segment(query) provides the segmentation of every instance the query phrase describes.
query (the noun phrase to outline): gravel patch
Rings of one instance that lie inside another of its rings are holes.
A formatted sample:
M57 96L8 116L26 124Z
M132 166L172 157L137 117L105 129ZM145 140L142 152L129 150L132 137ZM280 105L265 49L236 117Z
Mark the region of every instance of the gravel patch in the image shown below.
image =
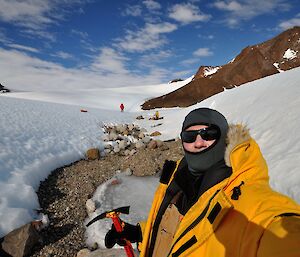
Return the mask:
M41 232L42 238L41 244L35 247L32 256L35 257L42 257L75 256L79 250L86 247L84 235L85 229L83 224L87 216L85 204L87 199L91 198L94 192L98 186L114 176L117 170L123 170L130 168L135 176L142 176L153 175L160 171L166 159L171 160L179 160L182 156L181 141L165 142L163 147L155 149L140 149L132 156L109 155L98 160L91 161L85 160L81 160L70 165L54 170L45 181L41 182L38 192L37 192L41 208L41 212L48 215L51 224Z

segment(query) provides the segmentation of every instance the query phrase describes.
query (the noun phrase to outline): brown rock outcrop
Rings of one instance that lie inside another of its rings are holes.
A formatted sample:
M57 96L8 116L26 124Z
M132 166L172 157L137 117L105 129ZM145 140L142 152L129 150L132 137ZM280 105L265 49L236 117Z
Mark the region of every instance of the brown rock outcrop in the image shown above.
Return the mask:
M224 90L224 88L228 89L241 85L245 83L300 66L300 27L298 26L284 32L272 39L257 45L245 47L241 52L234 60L222 66L212 67L214 66L201 66L191 82L184 86L170 93L147 101L142 105L142 109L149 109L167 107L184 107L192 105Z

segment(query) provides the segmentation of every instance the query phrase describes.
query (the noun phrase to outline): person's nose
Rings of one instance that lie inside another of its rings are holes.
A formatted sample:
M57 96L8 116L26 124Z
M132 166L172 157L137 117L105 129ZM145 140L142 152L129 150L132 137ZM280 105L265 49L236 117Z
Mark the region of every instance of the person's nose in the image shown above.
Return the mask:
M205 140L202 139L200 135L197 135L196 139L194 143L194 145L196 148L200 148L204 146L205 146Z

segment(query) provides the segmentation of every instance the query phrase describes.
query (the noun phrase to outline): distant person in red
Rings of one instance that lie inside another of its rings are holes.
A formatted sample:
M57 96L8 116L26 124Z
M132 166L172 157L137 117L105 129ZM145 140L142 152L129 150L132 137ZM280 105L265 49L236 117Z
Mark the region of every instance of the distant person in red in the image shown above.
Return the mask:
M122 103L121 102L120 107L121 112L125 111L124 110L124 104Z

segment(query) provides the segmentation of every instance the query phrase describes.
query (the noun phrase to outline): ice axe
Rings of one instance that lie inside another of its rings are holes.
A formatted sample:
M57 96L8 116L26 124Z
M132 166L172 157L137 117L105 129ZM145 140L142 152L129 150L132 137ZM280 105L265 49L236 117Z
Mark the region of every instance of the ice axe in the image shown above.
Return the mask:
M115 228L117 232L122 232L125 225L125 223L124 222L120 220L119 216L121 213L124 214L129 214L129 210L130 206L123 206L125 207L120 207L110 211L107 211L97 216L89 222L88 222L86 226L88 227L89 226L95 222L102 219L107 218L111 218L113 222ZM125 241L125 245L124 248L126 253L128 257L134 257L133 248L130 241L125 239L121 239Z

